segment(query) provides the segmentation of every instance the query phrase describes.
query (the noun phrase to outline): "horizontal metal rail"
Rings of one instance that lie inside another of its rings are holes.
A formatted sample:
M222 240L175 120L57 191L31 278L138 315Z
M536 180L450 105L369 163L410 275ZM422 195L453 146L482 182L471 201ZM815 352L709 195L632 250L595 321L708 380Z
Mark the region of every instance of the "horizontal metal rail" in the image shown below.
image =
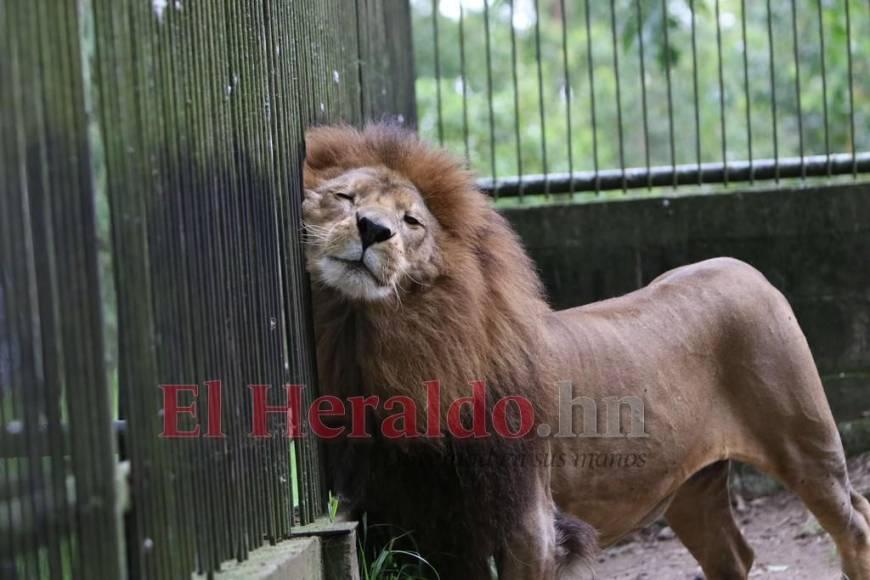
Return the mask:
M481 179L478 183L481 190L489 194L497 190L500 197L507 197L547 192L554 194L606 191L680 185L715 184L784 178L818 177L859 174L870 174L870 153L861 153L854 156L847 154L819 155L801 158L765 159L752 162L728 162L725 166L721 162L672 166L642 167L625 168L625 174L619 169L565 173L538 174L496 179Z

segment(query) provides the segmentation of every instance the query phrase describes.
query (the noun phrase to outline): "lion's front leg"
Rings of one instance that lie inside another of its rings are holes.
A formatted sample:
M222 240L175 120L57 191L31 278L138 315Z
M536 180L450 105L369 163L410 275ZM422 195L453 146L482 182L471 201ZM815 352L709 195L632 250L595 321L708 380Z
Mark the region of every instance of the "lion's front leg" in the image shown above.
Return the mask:
M550 490L548 469L540 469L526 512L518 518L515 528L510 531L505 544L496 555L496 562L499 574L499 580L551 580L555 578L556 570L556 536L554 524L556 513Z

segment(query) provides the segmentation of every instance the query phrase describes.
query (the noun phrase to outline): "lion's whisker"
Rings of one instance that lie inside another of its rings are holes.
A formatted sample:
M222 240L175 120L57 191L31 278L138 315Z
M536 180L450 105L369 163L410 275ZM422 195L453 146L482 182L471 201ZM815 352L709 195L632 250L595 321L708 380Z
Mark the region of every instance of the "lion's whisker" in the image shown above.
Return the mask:
M403 305L399 290L399 286L397 281L392 282L392 288L396 298L397 311L402 309Z
M416 284L421 286L424 284L423 283L415 278L410 274L406 272L405 275L406 277Z

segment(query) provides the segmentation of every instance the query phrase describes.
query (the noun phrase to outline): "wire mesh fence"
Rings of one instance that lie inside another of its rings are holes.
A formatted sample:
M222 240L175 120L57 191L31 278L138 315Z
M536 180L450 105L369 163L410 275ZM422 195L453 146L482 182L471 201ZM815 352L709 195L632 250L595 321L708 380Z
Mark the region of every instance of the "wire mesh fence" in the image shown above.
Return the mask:
M306 279L299 237L303 132L312 123L343 121L356 124L388 114L413 124L415 113L408 4L402 0L290 2L275 0L221 1L15 0L0 3L0 324L0 578L177 578L216 571L223 561L246 558L250 550L288 537L292 527L322 516L325 502L317 444L312 438L286 439L286 412L269 415L270 438L251 438L253 384L271 385L267 404L278 408L288 403L283 384L304 384L302 405L311 402L316 386ZM198 438L166 438L162 385L182 385L178 431L203 430ZM103 341L103 317L109 321L108 346L117 337L117 356ZM208 437L217 419L224 436Z
M863 0L576 0L412 0L421 134L467 157L470 165L485 177L482 186L498 195L560 193L745 181L870 173L870 3Z

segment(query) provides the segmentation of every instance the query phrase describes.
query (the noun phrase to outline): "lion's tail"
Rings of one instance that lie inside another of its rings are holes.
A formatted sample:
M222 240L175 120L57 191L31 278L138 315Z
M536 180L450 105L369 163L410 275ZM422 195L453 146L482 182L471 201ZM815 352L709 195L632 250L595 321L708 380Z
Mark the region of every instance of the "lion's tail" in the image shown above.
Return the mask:
M571 580L581 578L581 574L589 572L592 559L598 550L597 533L593 527L577 518L557 510L555 519L556 539L557 580Z

